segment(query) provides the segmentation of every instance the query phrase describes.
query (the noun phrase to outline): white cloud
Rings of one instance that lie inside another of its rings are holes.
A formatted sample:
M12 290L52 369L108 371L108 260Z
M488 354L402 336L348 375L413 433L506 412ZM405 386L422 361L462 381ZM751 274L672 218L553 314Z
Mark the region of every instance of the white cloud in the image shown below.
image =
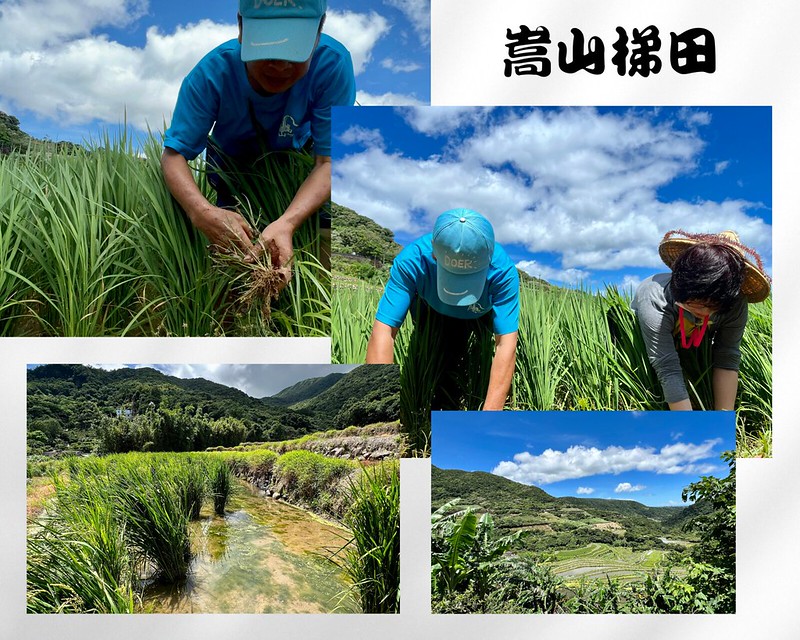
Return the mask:
M401 11L410 21L416 32L422 45L427 47L430 43L430 0L384 0L385 4L393 7Z
M397 61L392 58L386 58L381 61L382 67L391 71L394 73L407 73L416 71L422 68L420 64L412 62Z
M637 492L647 488L643 485L633 485L628 482L623 482L618 484L616 488L614 489L615 493L624 493Z
M378 95L359 90L357 93L356 100L359 105L366 106L388 106L411 105L422 105L424 103L415 97L407 95L390 92Z
M369 147L385 148L385 142L379 130L375 129L368 129L355 125L350 127L337 137L339 140L346 145L360 144Z
M350 51L356 75L360 74L371 60L372 50L379 39L386 35L391 28L385 17L373 11L368 14L364 14L347 11L343 12L328 10L323 31L341 42Z
M659 451L652 447L637 446L632 448L610 446L602 450L595 447L573 446L564 451L548 449L537 455L525 452L515 454L512 461L501 461L491 473L525 484L543 485L568 479L575 479L602 474L617 474L632 470L664 474L709 473L717 468L715 464L700 462L716 456L715 446L720 443L720 439L711 439L697 445L690 443L680 443L665 445Z
M484 123L491 112L491 108L457 107L446 106L433 108L424 107L400 109L398 111L409 125L416 131L435 136L451 133L465 126L476 126Z
M173 34L164 34L154 27L148 28L144 48L127 47L103 36L82 38L39 51L29 51L19 55L0 50L0 91L3 107L9 102L20 108L57 120L63 125L83 124L95 120L115 124L120 123L127 112L128 123L143 129L147 123L158 130L173 108L181 81L202 56L215 46L237 34L235 25L224 25L206 20L179 28Z
M71 2L65 2L58 0L6 0L0 8L0 47L5 51L20 53L34 51L80 37L87 36L96 28L102 26L124 27L133 23L147 13L149 2L145 0L78 0Z
M585 487L578 487L576 493L579 495L589 495L595 492L595 488Z
M540 263L535 261L521 261L516 264L517 268L534 277L543 279L552 282L557 282L566 283L570 285L578 285L589 280L591 274L587 271L576 269L557 269Z
M731 162L726 160L727 161L722 161L715 163L714 170L715 175L719 175L723 173L727 169Z
M665 269L656 249L665 232L679 226L699 233L731 228L738 231L743 242L760 250L769 270L771 259L771 226L751 212L761 205L743 200L665 200L658 189L680 178L696 174L705 144L696 127L680 124L687 120L707 121L702 112L693 119L691 109L673 121L654 122L651 111L604 112L589 108L551 110L531 109L508 111L502 116L486 108L442 107L399 108L398 112L415 131L443 140L439 151L423 159L412 159L400 154L363 158L352 156L341 160L333 199L371 217L370 202L381 201L377 211L406 211L403 216L375 220L387 226L396 219L395 231L409 231L416 226L409 212L417 208L425 218L455 206L470 206L492 220L498 241L520 243L529 251L559 255L561 264L554 268L562 274L631 268ZM415 186L409 191L409 174L413 174ZM446 198L460 201L447 206ZM373 180L379 168L382 180ZM390 148L393 140L383 133Z
M125 118L134 127L160 129L164 120L168 123L182 79L209 50L238 35L232 9L230 23L217 23L207 20L181 25L168 34L153 25L147 29L145 44L140 47L127 46L110 38L102 29L128 27L145 18L150 4L145 0L76 0L70 3L51 0L11 0L2 4L0 10L0 110L11 112L30 111L38 116L56 120L64 128L96 121L116 125ZM375 43L389 32L390 26L385 18L374 12L364 14L330 11L324 29L345 44L351 52L356 73L361 72L370 60ZM411 105L412 99L398 102Z

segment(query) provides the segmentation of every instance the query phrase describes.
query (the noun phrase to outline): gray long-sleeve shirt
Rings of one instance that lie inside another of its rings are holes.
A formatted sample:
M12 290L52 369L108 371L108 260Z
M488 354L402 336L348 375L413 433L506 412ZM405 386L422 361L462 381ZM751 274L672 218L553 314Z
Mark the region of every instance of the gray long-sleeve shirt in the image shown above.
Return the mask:
M632 306L637 315L646 346L648 357L656 372L668 403L678 402L689 398L675 342L679 309L669 290L670 273L661 273L644 280L637 289ZM740 345L748 315L746 298L742 295L729 312L711 314L705 340L712 339L712 364L714 368L738 370L741 357ZM702 323L688 311L684 311L686 321Z

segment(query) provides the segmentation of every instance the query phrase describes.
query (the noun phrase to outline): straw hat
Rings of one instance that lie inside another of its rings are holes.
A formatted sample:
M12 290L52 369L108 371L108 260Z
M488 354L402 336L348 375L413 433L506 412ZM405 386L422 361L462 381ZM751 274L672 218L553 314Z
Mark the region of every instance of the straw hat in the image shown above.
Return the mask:
M738 235L733 231L724 231L718 234L694 234L685 232L681 230L668 231L659 245L659 255L667 266L671 269L675 261L686 249L699 243L720 244L730 248L737 252L743 258L744 266L744 276L741 291L750 303L761 302L769 296L771 284L770 278L765 274L761 259L756 251L740 243ZM672 237L678 235L684 237Z

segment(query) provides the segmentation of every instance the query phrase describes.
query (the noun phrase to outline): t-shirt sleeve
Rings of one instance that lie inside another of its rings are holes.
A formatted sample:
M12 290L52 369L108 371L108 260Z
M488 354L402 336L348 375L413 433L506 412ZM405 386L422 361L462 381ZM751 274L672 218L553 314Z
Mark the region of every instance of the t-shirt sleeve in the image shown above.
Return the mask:
M314 142L314 151L316 155L325 156L331 156L331 115L333 106L352 106L355 101L355 84L353 67L351 57L345 48L333 52L319 70L320 81L314 97L311 116L311 135Z
M519 276L515 266L511 263L503 272L492 292L493 328L495 334L500 335L512 333L518 330L519 320Z
M376 320L395 328L400 328L409 310L417 292L417 274L412 261L398 256L391 267L390 276L378 305Z
M165 135L164 146L175 150L190 161L198 156L206 147L208 135L216 120L220 102L219 92L199 64L183 79L170 126Z
M712 353L712 359L713 367L723 369L738 371L740 366L741 356L740 346L743 336L748 316L748 306L746 301L743 297L729 313L715 334Z
M684 380L679 357L675 347L673 332L674 317L663 305L656 296L640 287L636 295L635 305L638 321L644 341L648 358L655 370L663 391L667 403L678 402L690 398ZM646 281L642 287L648 287Z

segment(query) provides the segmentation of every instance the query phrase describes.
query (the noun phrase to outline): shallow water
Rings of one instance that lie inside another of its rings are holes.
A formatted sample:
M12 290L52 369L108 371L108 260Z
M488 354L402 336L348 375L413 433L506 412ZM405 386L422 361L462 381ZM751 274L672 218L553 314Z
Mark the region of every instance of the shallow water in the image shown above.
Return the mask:
M341 547L348 537L348 531L324 521L303 510L261 496L247 485L238 482L223 517L214 516L210 508L204 508L200 520L191 524L193 558L188 580L183 584L147 588L143 597L144 610L159 613L316 613L356 611L356 605L349 598L340 603L341 595L349 585L343 576L326 558Z

